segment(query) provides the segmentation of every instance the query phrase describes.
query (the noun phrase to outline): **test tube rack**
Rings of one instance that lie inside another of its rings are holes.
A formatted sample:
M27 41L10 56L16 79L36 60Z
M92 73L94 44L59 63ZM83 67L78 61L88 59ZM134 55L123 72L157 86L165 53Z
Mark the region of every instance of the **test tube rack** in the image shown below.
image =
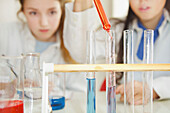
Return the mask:
M120 72L137 71L170 71L170 64L59 64L47 63L43 63L43 77L42 94L42 113L48 113L48 79L48 73L57 72L106 72L111 71Z

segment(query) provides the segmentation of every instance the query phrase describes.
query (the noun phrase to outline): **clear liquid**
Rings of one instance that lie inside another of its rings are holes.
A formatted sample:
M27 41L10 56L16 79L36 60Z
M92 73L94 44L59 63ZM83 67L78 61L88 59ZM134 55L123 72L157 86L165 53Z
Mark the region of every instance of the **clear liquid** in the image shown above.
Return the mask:
M95 113L96 109L95 100L96 93L94 92L96 92L95 89L96 91L95 84L95 78L93 79L88 79L87 77L87 113Z
M52 110L59 110L64 108L65 104L65 97L58 97L52 96L54 97L50 97L49 101L50 99L50 105L51 103Z
M24 87L24 96L27 98L37 100L37 99L41 99L42 97L42 88L40 87L34 87L28 88L30 87Z
M114 86L112 87L108 87L107 90L107 113L116 113L116 95L115 90L116 92L116 87Z
M25 109L25 113L41 113L41 107L42 103L40 102L42 102L41 97L42 99L42 88L40 87L34 87L28 88L30 87L24 87L24 98L25 96L24 101L24 106L26 110Z

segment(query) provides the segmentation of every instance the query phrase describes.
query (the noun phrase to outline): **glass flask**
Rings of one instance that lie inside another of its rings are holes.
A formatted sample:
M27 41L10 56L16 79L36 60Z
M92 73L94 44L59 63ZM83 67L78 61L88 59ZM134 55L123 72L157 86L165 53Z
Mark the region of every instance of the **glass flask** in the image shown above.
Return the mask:
M116 113L116 76L114 71L110 71L112 72L107 72L106 75L106 99L107 113ZM106 44L104 45L106 45L105 49L106 57L106 64L115 64L115 34L113 30L108 30L110 31L104 32L105 36Z
M26 53L25 65L24 82L24 94L25 100L24 98L26 113L41 113L41 106L40 102L41 104L42 92L42 78L40 70L40 54L38 53L28 53L27 55Z
M64 108L65 106L65 73L50 73L46 74L48 75L48 86L49 100L53 111L55 110L59 110Z
M95 113L96 111L96 83L95 72L88 72L86 73L87 87L87 113ZM86 57L86 63L89 64L95 64L96 62L96 47L95 32L93 31L87 31L86 38L86 42L87 46L86 53L87 54Z
M0 56L0 113L24 113L24 92L24 84L23 79L24 81L24 74L23 76L24 70L24 57L21 56L17 57Z

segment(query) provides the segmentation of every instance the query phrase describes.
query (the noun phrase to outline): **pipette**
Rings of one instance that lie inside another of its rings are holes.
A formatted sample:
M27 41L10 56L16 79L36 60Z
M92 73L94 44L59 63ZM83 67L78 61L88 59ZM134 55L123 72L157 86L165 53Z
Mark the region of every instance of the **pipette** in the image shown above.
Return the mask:
M100 1L101 0L94 0L95 5L99 15L100 19L102 23L103 27L104 30L109 31L111 27L111 26L108 20L102 5Z

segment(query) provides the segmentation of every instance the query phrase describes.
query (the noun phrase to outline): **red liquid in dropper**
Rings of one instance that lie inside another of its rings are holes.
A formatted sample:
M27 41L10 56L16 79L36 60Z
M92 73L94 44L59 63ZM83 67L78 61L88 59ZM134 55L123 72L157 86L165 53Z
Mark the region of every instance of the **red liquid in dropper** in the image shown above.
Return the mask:
M103 26L103 29L106 30L111 38L112 40L112 37L109 31L110 31L111 26L108 20L103 7L100 1L101 0L94 0L95 5L98 13Z
M0 113L24 113L23 105L23 101L19 100L15 100L11 101L0 101L0 105L4 105L6 106L4 108L0 108ZM3 106L0 106L1 107Z

